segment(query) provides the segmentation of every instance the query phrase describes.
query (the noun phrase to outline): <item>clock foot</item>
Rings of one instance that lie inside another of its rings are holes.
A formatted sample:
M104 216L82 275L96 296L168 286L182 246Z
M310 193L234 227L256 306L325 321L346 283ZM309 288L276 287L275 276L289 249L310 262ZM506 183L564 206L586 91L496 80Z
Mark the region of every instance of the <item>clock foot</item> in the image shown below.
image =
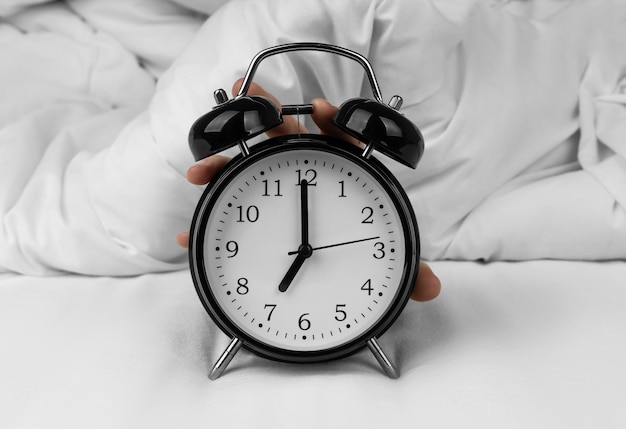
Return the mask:
M378 343L375 338L371 338L367 343L370 350L373 354L387 376L393 379L397 379L400 375L398 370L395 366L389 359L384 352Z
M217 361L211 371L209 375L209 380L215 380L219 378L223 373L227 367L241 347L242 343L237 337L233 337L231 341L228 346Z

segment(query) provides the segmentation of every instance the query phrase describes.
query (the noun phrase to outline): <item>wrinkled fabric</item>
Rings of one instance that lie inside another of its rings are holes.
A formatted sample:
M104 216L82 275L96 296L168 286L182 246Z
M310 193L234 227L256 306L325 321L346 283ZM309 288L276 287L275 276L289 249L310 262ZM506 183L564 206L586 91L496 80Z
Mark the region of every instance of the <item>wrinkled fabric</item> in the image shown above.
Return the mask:
M30 5L13 1L2 9L0 75L0 157L3 179L0 189L0 268L34 275L68 271L87 274L124 275L184 268L187 254L173 240L176 233L187 229L202 189L187 183L184 174L193 161L185 140L192 121L215 105L211 95L216 88L230 89L257 51L283 42L312 41L332 43L360 52L370 58L386 99L397 93L405 99L402 111L422 129L427 149L416 171L384 159L408 191L420 225L423 256L429 259L626 259L626 85L626 4L622 1L578 1L530 11L520 6L523 2L471 4L449 1L248 1L214 2L205 10L180 2L99 2L94 0ZM256 80L287 104L322 96L337 104L356 95L372 96L360 67L345 59L321 53L296 53L270 58L260 66Z

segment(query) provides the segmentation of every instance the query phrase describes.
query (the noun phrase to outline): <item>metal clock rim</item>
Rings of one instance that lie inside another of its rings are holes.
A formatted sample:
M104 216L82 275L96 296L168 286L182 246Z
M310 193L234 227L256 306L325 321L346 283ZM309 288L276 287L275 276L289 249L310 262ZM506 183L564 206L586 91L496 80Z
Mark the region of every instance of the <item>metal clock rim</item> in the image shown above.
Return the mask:
M203 192L194 214L190 231L189 258L192 277L196 291L206 311L219 328L231 338L237 337L242 341L243 347L259 355L272 360L298 363L321 362L346 357L364 348L368 340L379 337L393 324L407 303L417 276L419 262L419 233L416 220L410 203L397 180L385 166L373 157L366 160L361 155L362 151L353 145L331 136L312 134L303 134L274 137L252 147L249 156L237 155L223 168ZM329 152L355 163L369 172L383 187L389 195L397 209L404 229L406 252L401 286L388 308L378 321L367 331L343 344L327 349L312 351L297 351L278 348L253 337L238 327L220 308L212 294L210 285L206 276L203 253L204 230L212 208L223 189L236 175L259 160L279 152L309 149Z

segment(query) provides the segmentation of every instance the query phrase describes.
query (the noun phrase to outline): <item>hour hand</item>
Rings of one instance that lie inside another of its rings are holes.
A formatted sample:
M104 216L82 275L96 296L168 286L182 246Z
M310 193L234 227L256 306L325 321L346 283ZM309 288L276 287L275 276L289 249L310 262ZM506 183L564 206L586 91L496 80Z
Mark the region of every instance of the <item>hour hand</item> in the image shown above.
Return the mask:
M300 183L301 222L301 244L297 252L297 256L279 285L279 291L284 292L288 289L296 275L302 266L305 260L311 256L312 252L312 248L308 242L309 241L308 214L308 183L304 178Z
M289 287L302 266L305 260L311 256L312 252L311 246L307 244L308 245L301 245L297 255L289 269L280 283L278 288L280 292L285 292Z

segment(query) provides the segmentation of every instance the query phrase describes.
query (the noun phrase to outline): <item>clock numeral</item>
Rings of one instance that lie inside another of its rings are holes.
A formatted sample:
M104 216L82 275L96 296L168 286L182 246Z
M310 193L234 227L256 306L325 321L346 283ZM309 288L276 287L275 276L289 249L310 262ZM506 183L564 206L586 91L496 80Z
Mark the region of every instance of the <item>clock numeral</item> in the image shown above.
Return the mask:
M226 245L226 250L231 254L226 257L230 258L234 258L238 253L239 248L238 247L238 243L234 241L228 241Z
M245 211L243 206L237 206L239 217L237 222L243 222L247 221L253 223L257 221L259 217L259 210L257 206L251 204Z
M373 212L374 212L372 207L367 206L363 208L361 213L365 215L365 219L360 223L367 224L373 224Z
M374 245L376 249L376 253L373 253L373 257L376 259L381 259L385 257L386 253L384 250L384 243L380 242L376 242Z
M335 320L339 321L340 322L346 320L347 317L347 313L342 309L346 307L346 304L337 304L336 307L336 311Z
M264 188L264 192L261 196L277 196L279 197L284 195L282 193L281 195L280 186L280 180L276 180L274 181L275 185L275 193L271 194L270 190L271 186L269 185L268 180L263 180Z
M238 281L238 286L236 290L239 295L246 295L249 291L248 283L248 279L246 278L239 278Z
M315 181L317 177L317 171L313 169L307 169L303 175L302 170L298 169L297 171L296 169L297 177L297 181L296 186L300 186L302 179L307 180L308 186L316 186L317 184Z
M301 315L298 321L298 325L300 329L305 331L311 328L311 321L304 317L307 316L311 313L305 313Z
M361 290L367 291L368 295L368 296L372 294L373 289L371 285L371 279L369 279L361 286Z
M276 304L265 304L264 309L270 309L267 318L268 323L271 319L272 315L274 311L277 306Z
M345 183L346 182L342 181L337 182L340 184L340 193L338 197L340 198L344 198L348 196L345 195Z

